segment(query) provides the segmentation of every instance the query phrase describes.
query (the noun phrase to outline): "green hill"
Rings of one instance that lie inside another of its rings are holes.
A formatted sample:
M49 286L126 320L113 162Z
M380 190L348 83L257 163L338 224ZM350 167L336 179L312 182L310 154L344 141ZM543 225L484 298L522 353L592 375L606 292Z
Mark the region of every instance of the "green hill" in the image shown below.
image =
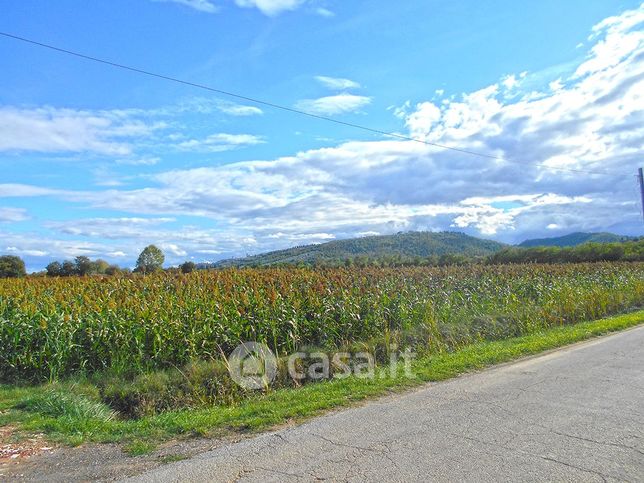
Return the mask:
M262 266L279 264L322 263L335 262L359 257L380 258L401 256L402 257L426 257L453 254L468 256L485 256L503 249L506 245L498 242L476 238L462 233L454 232L408 232L392 235L373 236L333 241L320 244L301 246L291 248L243 258L223 260L213 265L218 268L225 267Z
M564 236L547 238L526 240L517 246L522 247L553 246L566 247L575 246L590 242L595 243L611 243L632 240L634 237L622 236L606 232L596 233L590 233L576 232Z

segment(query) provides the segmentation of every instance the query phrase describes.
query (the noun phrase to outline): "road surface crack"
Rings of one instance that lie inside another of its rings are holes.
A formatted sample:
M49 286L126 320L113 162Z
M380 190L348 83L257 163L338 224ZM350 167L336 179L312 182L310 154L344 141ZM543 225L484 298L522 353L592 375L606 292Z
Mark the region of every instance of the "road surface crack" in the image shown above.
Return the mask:
M338 442L330 439L321 435L312 433L312 435L321 439L331 444L336 446L354 449L364 451L379 453L383 453L384 452L371 448L356 446L352 445Z
M553 429L548 429L553 433L561 436L579 440L596 444L604 446L610 446L619 448L624 449L629 449L638 453L644 456L644 452L637 448L619 443L607 442L598 441L591 439L578 436L557 431Z
M578 466L547 456L539 455L534 456L538 456L544 460L552 462L563 465L567 467L575 469L584 472L597 475L601 478L603 482L607 482L609 478L618 479L614 477L606 475L600 472L586 468ZM623 479L619 481L624 481Z

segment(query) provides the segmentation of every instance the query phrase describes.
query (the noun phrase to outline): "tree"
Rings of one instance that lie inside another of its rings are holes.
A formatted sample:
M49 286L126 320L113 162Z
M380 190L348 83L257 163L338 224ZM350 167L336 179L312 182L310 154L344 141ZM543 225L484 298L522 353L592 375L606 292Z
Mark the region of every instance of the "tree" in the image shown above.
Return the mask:
M187 261L180 265L181 272L185 274L190 273L194 271L196 267L195 263L191 261Z
M64 276L72 276L76 274L76 267L75 263L69 260L65 260L62 265L61 271L61 275Z
M92 270L92 262L88 257L84 256L77 256L74 261L75 267L75 271L78 275L82 276L89 275Z
M22 277L26 275L26 271L24 261L20 258L16 256L9 255L5 256L0 256L0 278L13 278Z
M109 266L105 269L104 273L111 276L120 274L121 270L119 266L114 264Z
M142 251L137 260L136 265L137 271L144 273L153 272L161 269L165 259L163 252L159 248L154 245L149 245Z
M106 272L110 265L107 261L100 259L98 259L92 262L91 273L96 274L106 274Z
M60 262L56 261L49 263L46 267L47 276L61 276L62 274L62 266Z

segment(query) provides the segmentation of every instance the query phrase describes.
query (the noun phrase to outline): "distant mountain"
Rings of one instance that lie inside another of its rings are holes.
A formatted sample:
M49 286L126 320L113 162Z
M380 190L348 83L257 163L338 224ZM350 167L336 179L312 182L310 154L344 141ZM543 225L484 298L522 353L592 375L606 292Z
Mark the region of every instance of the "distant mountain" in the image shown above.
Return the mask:
M301 246L291 248L243 258L223 260L211 266L221 268L225 267L262 266L278 264L292 264L336 261L363 256L374 258L393 256L414 257L420 257L439 256L449 254L458 254L468 256L485 256L496 252L508 246L494 241L476 238L462 233L454 232L407 232L393 235L372 236L333 241L320 244Z
M590 233L576 232L564 236L547 238L526 240L518 245L520 247L556 246L561 247L577 246L581 244L590 242L599 243L606 243L627 241L634 239L634 237L624 236L604 232L598 233Z

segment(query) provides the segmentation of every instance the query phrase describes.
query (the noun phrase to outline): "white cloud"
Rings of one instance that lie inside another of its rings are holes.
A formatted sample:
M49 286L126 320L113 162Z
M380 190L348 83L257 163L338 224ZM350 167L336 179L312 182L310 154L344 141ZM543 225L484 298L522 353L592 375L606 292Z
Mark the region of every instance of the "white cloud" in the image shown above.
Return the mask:
M218 109L222 112L234 116L245 116L260 115L264 113L260 108L253 106L242 105L231 103L223 103L218 106Z
M415 111L409 114L406 120L406 125L414 136L445 144L445 139L451 139L453 143L461 147L465 139L492 126L491 120L493 116L499 113L502 107L501 101L497 97L499 90L497 83L469 94L463 94L462 99L458 101L454 101L447 99L443 100L440 108L430 101L417 104Z
M176 244L172 243L163 243L159 245L163 252L169 252L173 255L177 257L183 257L187 256L188 253L183 249Z
M260 115L264 113L259 107L240 104L226 100L214 98L198 96L181 100L178 104L151 111L155 113L170 116L188 113L208 115L216 112L220 112L234 116L245 116Z
M442 115L440 110L436 105L431 102L424 102L416 105L415 111L410 114L405 113L405 107L395 112L395 115L400 118L405 118L406 126L413 132L425 132L430 130L434 124L440 120ZM409 109L410 105L406 103L406 108Z
M0 207L0 222L18 222L28 220L29 218L25 209L20 208L4 207Z
M163 227L167 223L173 223L177 220L170 218L156 218L125 217L121 218L104 218L82 219L67 221L49 222L44 225L52 231L46 238L37 233L9 233L0 231L0 237L6 245L0 246L0 252L10 252L27 258L28 265L41 268L52 259L69 259L79 255L105 258L109 261L132 266L143 247L150 243L154 243L165 251L167 264L176 264L185 260L189 253L197 254L201 253L222 254L231 256L239 250L249 250L256 246L256 240L250 235L241 236L215 229L205 229L187 225L181 226ZM70 236L82 237L82 240L68 240ZM198 261L203 261L203 256L197 256Z
M118 159L114 162L118 165L139 166L152 166L158 164L161 160L161 158L153 156L148 156L150 157L130 158Z
M243 116L262 115L262 110L253 106L242 105L217 99L193 98L175 105L158 109L84 110L49 107L25 108L10 106L0 106L0 152L18 153L25 152L56 154L91 154L116 158L115 165L150 166L157 164L161 158L152 154L142 155L136 152L141 148L152 148L161 146L168 141L175 142L187 138L183 132L172 132L163 137L158 133L175 126L175 118L186 113L204 115L220 112L233 116ZM222 135L219 139L215 138L209 141L233 144L257 144L259 138ZM188 146L198 141L186 141Z
M517 217L522 215L532 216L535 210L546 208L552 210L558 205L565 205L570 206L592 202L589 198L583 196L571 197L549 193L536 195L514 195L490 197L476 197L463 200L460 204L468 208L463 214L455 218L452 226L463 228L474 226L482 235L494 235L501 230L514 230ZM504 203L510 207L499 207Z
M193 139L176 144L178 149L186 151L215 152L221 152L265 143L266 142L262 137L248 134L239 134L218 133L207 136L205 139Z
M100 179L94 182L95 187L96 186L109 187L114 187L123 186L126 184L122 181L120 181L116 179Z
M340 78L324 76L316 76L315 79L321 84L325 87L332 90L343 90L355 88L360 88L360 84L352 80L344 78Z
M550 89L553 91L557 91L563 88L563 86L561 78L559 78L553 81L552 81L548 84Z
M321 115L334 115L358 111L372 102L370 97L356 95L345 93L336 95L323 97L316 99L307 99L301 100L296 103L296 108L311 113Z
M595 29L600 44L620 44L620 37L631 38L629 51L620 52L618 64L605 62L603 50L592 47L590 55L573 77L565 80L556 79L551 82L549 93L529 93L516 102L505 103L499 100L497 86L493 85L471 94L463 95L462 100L450 101L441 106L429 109L422 103L407 119L407 124L413 134L431 141L503 156L518 162L544 164L548 166L578 169L597 167L603 164L619 170L622 165L617 160L633 153L644 132L644 128L637 121L642 119L644 107L642 65L642 55L644 48L644 35L640 32L634 33L614 22L599 24L609 30ZM625 18L632 19L633 14L627 14Z
M12 246L8 246L10 247L6 247L5 251L10 253L14 253L20 255L25 255L35 257L42 257L48 255L48 252L42 250L28 249L22 249Z
M125 252L121 251L115 251L111 252L107 252L110 257L117 258L122 258L127 256L127 254Z
M506 76L501 80L501 83L506 89L511 90L518 86L520 82L514 74Z
M294 10L303 5L308 0L235 0L236 5L243 8L256 8L264 14L268 16L275 16L283 12ZM215 3L209 0L152 0L159 2L168 2L180 4L198 11L209 13L216 13L221 9ZM333 16L333 11L320 7L315 10L318 15L325 16Z
M16 183L4 183L0 185L0 197L10 198L8 197L33 197L38 196L59 195L67 192L64 191Z
M328 233L315 233L295 234L291 234L279 232L267 235L267 238L274 239L287 239L290 241L298 241L305 240L309 242L313 239L323 240L326 241L335 239L335 235Z
M52 221L45 223L45 226L63 234L69 235L110 239L135 238L144 237L147 231L151 227L167 223L175 222L175 218L166 217L162 218L122 217L120 218L101 218L79 219L61 222Z
M168 2L180 4L193 9L203 12L210 13L216 13L219 9L215 4L208 0L153 0L159 2Z
M235 0L235 2L239 7L248 8L256 8L266 15L270 16L274 16L286 11L294 10L306 2L303 0Z
M155 131L166 127L164 123L147 123L139 119L124 115L121 111L90 111L44 107L33 109L24 109L0 105L0 152L5 151L13 152L28 151L53 153L74 152L88 152L106 155L129 155L132 150L131 142L136 139L147 137Z
M335 13L327 8L319 7L315 9L315 13L320 16L328 18L334 17Z
M66 240L57 240L49 238L44 238L37 233L16 234L0 232L0 236L7 244L4 251L20 256L41 258L45 257L49 258L54 257L70 259L80 255L91 256L100 256L110 250L109 246L97 243L72 241Z
M399 106L392 105L387 108L387 110L392 111L395 117L401 120L405 120L409 114L412 108L410 100L407 100L403 105Z
M575 73L578 78L591 73L596 73L618 65L624 59L640 50L644 37L644 30L639 28L644 21L644 3L637 9L628 11L620 15L607 18L593 27L593 32L589 39L596 41L590 50L587 60L579 66Z

